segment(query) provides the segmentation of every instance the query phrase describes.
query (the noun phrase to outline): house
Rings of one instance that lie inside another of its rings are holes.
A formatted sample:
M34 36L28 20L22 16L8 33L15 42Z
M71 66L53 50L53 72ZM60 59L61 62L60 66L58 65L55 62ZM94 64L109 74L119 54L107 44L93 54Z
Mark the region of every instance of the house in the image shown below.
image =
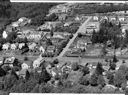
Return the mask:
M47 52L50 53L54 53L56 49L56 47L54 46L48 46L47 48Z
M72 24L72 21L68 21L70 22L65 22L64 27L69 26Z
M23 69L21 70L16 74L20 75L18 76L21 77L25 78L26 74L26 70L28 69Z
M37 44L33 42L34 43L30 43L28 44L29 50L34 50L37 45Z
M86 29L85 34L90 35L92 34L95 29L96 33L98 29L97 28L96 24L90 24L88 25L87 25Z
M98 21L99 20L98 16L93 16L93 20L96 21Z
M102 20L108 20L108 17L106 16L102 16L100 17L102 22Z
M124 16L120 16L119 15L118 20L121 22L125 21L125 17Z
M21 19L20 17L18 21L22 23L22 22L31 23L31 19L29 19L25 17L21 17Z
M38 73L41 73L42 72L42 68L41 67L37 67L36 69L35 67L35 71Z
M20 43L19 45L19 49L22 49L25 45L25 43Z
M29 68L28 64L24 63L22 65L21 63L21 68L23 69L27 69L25 70L29 69Z
M6 31L3 31L2 37L5 39L9 36L8 35Z
M40 66L40 65L44 60L40 57L36 59L33 63L33 68L36 68Z
M13 27L19 27L20 26L20 22L18 21L14 22L10 25Z
M27 24L31 23L31 19L29 19L25 17L21 17L21 19L20 17L18 21L20 24L20 26L25 26Z
M86 47L88 43L86 40L78 40L77 43L76 48L79 48L83 50L85 49L86 51Z
M80 19L80 17L76 16L75 19L75 21L79 21Z
M4 62L4 66L11 66L9 67L17 66L19 64L16 62L16 58L14 57L8 57L6 58L5 58Z
M59 14L58 17L59 21L65 21L67 17L67 14Z
M116 21L116 17L112 16L109 16L109 21Z
M4 50L8 50L10 46L10 43L5 43L4 45L3 43L2 49Z
M42 25L37 28L37 30L51 30L52 28L52 26L50 22L44 22L46 23Z
M33 33L29 35L26 36L28 40L32 40L39 41L41 38L41 33L40 33L36 32L38 33Z
M11 47L9 47L13 50L16 50L17 47L16 44L11 44Z
M40 52L45 53L45 48L42 46L40 46L39 49Z

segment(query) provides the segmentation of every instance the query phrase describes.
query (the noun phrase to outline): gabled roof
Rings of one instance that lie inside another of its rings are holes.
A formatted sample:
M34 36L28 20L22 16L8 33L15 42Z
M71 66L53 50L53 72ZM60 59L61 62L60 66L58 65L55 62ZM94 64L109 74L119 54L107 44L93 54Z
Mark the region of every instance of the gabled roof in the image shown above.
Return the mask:
M4 63L6 63L13 64L15 60L15 57L9 57L5 59Z

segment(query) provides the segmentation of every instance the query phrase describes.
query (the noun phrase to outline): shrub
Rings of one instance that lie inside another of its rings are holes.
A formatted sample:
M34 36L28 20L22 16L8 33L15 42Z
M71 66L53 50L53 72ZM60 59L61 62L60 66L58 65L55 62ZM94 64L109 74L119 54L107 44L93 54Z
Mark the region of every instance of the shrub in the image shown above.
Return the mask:
M125 81L125 76L120 70L116 72L114 78L114 85L118 87L121 87L121 84L125 82L126 80Z
M53 62L54 64L58 64L59 62L58 58L57 60L56 58Z
M104 70L101 63L98 63L96 69L96 74L101 75L102 75L102 74Z
M107 76L106 74L107 79L109 79L108 83L110 84L114 84L114 76L112 72L107 72Z
M101 88L105 86L105 80L103 76L101 75L99 75L98 78L97 82L99 86L100 84Z
M78 63L76 62L72 64L72 70L76 71L80 68L78 68Z
M90 73L88 72L90 72L88 67L86 66L84 66L82 70L84 76L85 75Z
M78 33L78 37L81 38L82 36L82 34L80 33Z
M29 60L27 56L25 58L24 56L24 61L28 61Z
M114 63L110 63L110 68L111 70L115 70L116 68L116 64Z
M125 95L128 95L128 88L126 88L125 91Z
M89 82L91 85L92 86L97 86L98 85L97 80L98 82L98 78L97 74L94 73L93 76L92 74Z
M89 84L89 78L86 76L84 76L80 78L79 83L83 85L88 86Z
M118 62L118 60L116 56L117 55L114 55L113 60L114 63Z
M68 80L63 82L63 86L66 88L71 88L73 86L73 82Z

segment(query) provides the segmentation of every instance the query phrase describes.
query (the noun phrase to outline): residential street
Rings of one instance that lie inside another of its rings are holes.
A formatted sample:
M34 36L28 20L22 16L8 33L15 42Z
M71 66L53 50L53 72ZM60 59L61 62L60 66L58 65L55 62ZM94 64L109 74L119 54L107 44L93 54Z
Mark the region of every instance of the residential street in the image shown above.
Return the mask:
M86 29L86 26L90 19L91 19L91 15L89 18L88 16L88 19L80 26L78 30L73 36L71 40L69 41L67 45L63 50L58 57L59 58L64 56L62 55L64 55L67 50L68 52L68 50L70 46L74 41L78 34L79 33Z

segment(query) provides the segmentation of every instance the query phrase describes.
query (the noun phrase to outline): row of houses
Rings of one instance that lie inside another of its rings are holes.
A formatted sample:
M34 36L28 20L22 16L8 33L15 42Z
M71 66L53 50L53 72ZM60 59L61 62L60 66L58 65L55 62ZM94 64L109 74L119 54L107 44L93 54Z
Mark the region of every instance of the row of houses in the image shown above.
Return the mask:
M50 53L54 53L56 50L56 46L52 45L48 46L43 45L39 46L38 44L34 43L28 43L27 46L28 44L29 51L35 51L33 50L40 51L40 53L46 53L44 52ZM18 50L22 49L25 45L25 43L15 43L11 44L9 43L5 43L7 44L3 44L2 47L3 50L9 50L9 49L13 50L20 49Z
M19 21L14 22L13 21L11 25L12 27L16 27L25 26L27 24L31 23L31 19L29 19L25 17L22 17L17 20Z
M72 6L72 4L66 3L64 4L60 4L54 7L49 10L49 14L56 13L57 14L62 13L66 13L70 11Z
M93 16L93 20L100 21L104 19L111 21L115 20L116 21L125 22L123 21L128 21L128 17L126 16Z

